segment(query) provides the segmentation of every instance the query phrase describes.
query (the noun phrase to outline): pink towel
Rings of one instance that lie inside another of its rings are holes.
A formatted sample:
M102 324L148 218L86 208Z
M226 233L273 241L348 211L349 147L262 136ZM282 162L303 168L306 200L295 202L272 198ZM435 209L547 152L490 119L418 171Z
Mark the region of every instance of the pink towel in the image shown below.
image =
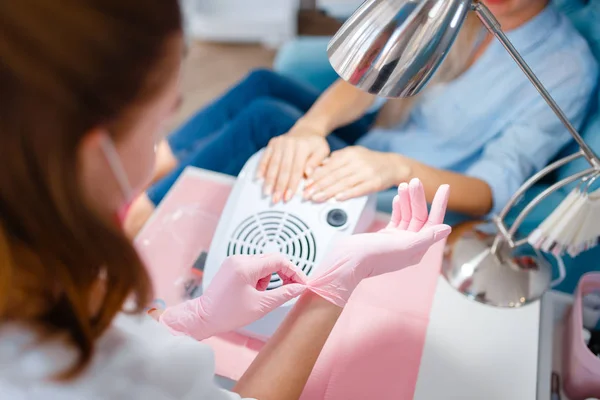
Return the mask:
M372 399L408 400L413 398L432 304L442 259L444 244L438 244L426 255L421 264L396 273L370 279L361 283L351 298L320 356L303 394L302 400L329 399L333 400ZM182 285L181 275L188 271L200 252L208 249L220 215L234 179L211 173L189 169L181 177L136 240L136 245L147 263L154 283L156 296L168 305L181 301ZM216 369L218 374L236 380L243 374L262 346L262 342L233 332L204 341L214 348L216 356ZM388 221L376 221L372 229L378 229Z

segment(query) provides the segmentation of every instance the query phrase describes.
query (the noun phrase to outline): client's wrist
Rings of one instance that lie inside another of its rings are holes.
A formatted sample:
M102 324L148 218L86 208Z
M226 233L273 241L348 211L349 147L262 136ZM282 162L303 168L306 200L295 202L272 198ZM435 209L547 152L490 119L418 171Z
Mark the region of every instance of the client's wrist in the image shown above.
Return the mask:
M308 135L306 136L314 135L324 137L328 136L330 132L328 125L326 121L321 121L315 118L310 118L302 117L295 123L294 127L290 130L289 134L293 136L301 136Z
M404 182L408 182L415 176L416 162L411 159L396 153L387 153L389 158L389 162L392 167L393 179L393 186L397 186Z

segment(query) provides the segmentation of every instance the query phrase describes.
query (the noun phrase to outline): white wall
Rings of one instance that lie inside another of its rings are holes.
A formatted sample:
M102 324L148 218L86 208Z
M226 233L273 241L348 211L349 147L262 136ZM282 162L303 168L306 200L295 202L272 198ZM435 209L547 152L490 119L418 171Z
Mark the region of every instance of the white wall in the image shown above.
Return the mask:
M189 32L192 37L210 40L241 42L260 42L271 45L277 45L293 38L297 30L296 25L297 13L300 0L180 0L188 18Z
M364 0L180 0L186 17L186 29L188 37L209 40L231 42L258 42L273 46L277 46L294 37L297 31L297 12L300 7L309 8L316 3L316 7L325 11L331 16L339 18L347 18Z

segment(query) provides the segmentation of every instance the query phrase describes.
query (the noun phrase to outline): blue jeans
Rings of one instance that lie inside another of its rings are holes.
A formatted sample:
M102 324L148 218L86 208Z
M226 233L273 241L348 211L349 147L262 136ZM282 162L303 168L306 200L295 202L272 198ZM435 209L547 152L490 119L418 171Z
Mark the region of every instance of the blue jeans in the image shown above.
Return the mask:
M271 139L287 132L309 109L321 94L318 90L268 70L260 70L252 71L247 77L210 105L198 112L180 128L168 137L168 142L173 153L179 162L178 167L147 190L148 197L155 205L159 204L185 168L191 166L237 176L248 159L259 150L266 146ZM367 132L374 120L375 114L368 114L353 123L336 130L326 138L333 152L353 143L360 137Z

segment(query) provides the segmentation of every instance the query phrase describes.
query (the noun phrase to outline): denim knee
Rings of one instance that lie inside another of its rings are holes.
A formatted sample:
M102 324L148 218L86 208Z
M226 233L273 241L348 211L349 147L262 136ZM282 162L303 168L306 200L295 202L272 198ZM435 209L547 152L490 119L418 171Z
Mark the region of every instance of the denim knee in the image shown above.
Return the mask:
M287 133L296 122L303 114L300 110L278 99L267 97L259 97L250 103L246 109L239 115L235 122L240 123L248 128L248 132L252 135L253 142L260 148L266 146L271 139L282 134Z
M267 68L257 68L250 71L243 80L243 85L246 86L255 87L262 86L271 82L275 81L278 77L277 73Z

